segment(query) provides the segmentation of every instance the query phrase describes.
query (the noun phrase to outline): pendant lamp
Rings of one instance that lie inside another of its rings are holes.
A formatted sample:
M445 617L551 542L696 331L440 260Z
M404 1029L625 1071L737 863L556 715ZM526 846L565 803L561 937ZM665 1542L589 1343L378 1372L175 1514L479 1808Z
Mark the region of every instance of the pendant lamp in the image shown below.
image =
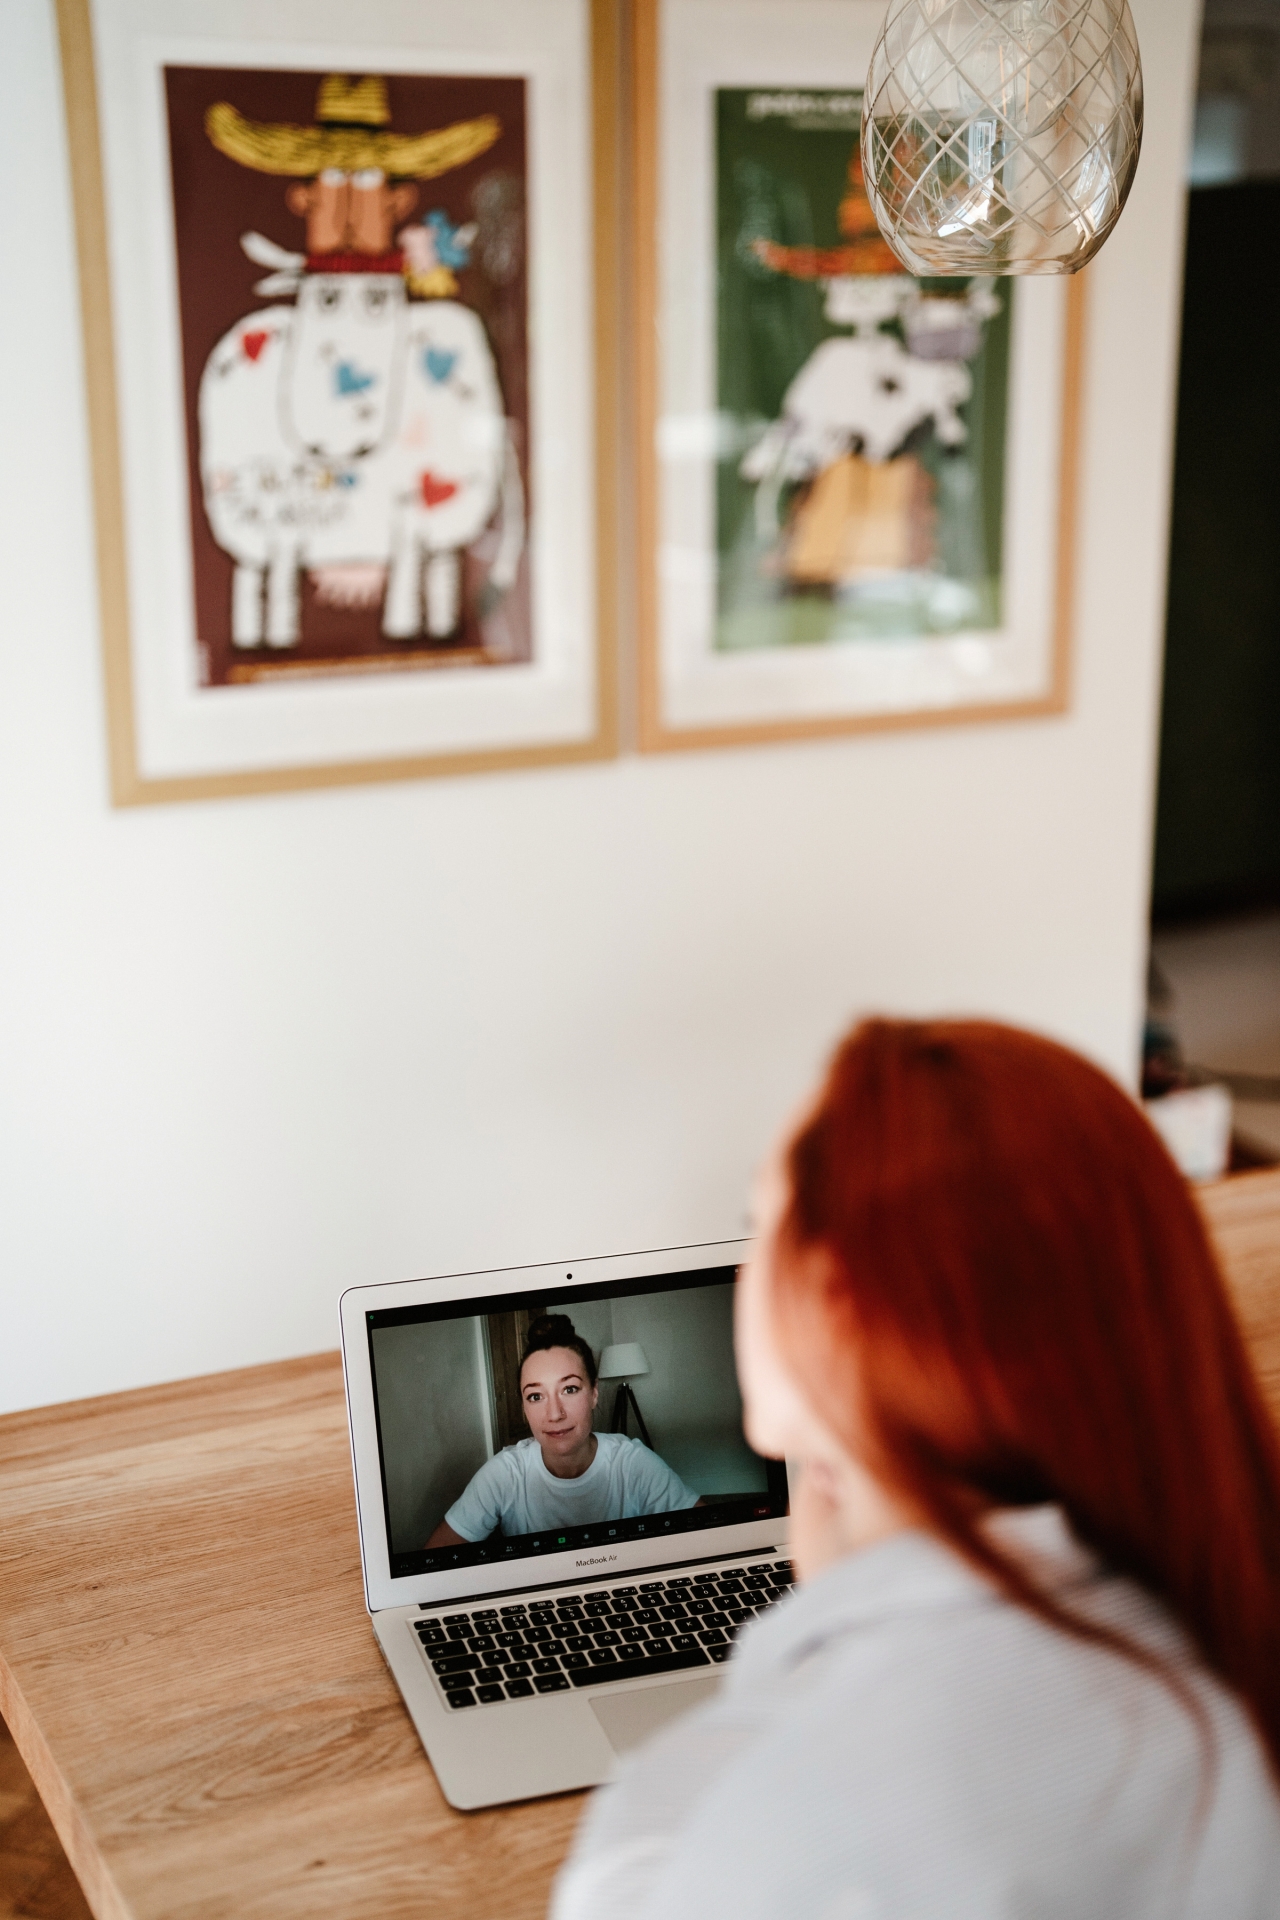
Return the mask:
M1127 0L892 0L872 57L864 99L862 147L866 189L884 239L909 273L925 276L1072 273L1098 252L1120 216L1136 170L1142 134L1142 80L1138 43Z

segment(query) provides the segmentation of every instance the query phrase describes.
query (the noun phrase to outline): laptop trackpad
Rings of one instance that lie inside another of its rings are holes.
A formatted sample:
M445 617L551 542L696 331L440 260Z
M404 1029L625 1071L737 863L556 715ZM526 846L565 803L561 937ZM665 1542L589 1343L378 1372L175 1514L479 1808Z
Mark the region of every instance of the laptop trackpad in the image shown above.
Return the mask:
M671 1720L707 1702L718 1691L719 1679L707 1676L659 1687L643 1688L591 1699L590 1705L614 1751L620 1756L642 1743Z

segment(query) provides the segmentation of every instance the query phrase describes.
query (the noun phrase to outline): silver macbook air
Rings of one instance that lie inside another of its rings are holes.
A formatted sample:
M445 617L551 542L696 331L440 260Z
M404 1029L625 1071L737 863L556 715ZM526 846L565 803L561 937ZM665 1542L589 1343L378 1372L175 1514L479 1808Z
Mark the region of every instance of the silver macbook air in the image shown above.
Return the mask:
M366 1600L379 1646L450 1803L462 1810L596 1785L609 1778L621 1753L714 1691L737 1630L787 1589L785 1467L754 1455L744 1439L732 1341L733 1283L746 1243L729 1243L353 1289L341 1301L343 1353Z

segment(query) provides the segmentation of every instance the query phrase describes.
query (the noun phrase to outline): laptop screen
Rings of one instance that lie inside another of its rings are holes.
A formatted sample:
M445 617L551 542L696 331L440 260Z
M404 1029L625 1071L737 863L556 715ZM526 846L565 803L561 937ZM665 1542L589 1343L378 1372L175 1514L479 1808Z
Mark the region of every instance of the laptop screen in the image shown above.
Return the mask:
M395 1578L651 1539L779 1516L788 1511L785 1467L755 1455L744 1439L732 1339L733 1267L724 1267L520 1295L506 1294L451 1303L366 1312L391 1577Z

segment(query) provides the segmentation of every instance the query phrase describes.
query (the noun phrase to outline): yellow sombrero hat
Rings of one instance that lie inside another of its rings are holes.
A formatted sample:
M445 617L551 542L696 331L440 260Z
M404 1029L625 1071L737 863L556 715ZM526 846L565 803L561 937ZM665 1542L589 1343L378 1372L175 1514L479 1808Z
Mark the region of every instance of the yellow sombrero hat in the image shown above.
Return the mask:
M269 174L309 178L329 168L350 172L372 167L397 177L429 179L468 162L493 145L502 132L501 121L492 113L412 136L385 131L390 115L385 79L374 74L356 79L329 74L319 86L315 126L249 121L230 102L216 102L205 114L205 129L214 147L237 163Z

